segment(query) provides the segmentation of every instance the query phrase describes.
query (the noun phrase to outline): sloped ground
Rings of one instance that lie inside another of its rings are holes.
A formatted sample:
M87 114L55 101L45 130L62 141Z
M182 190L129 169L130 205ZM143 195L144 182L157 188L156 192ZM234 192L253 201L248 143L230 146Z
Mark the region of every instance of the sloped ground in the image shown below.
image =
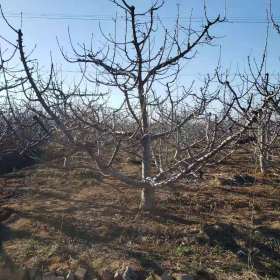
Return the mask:
M92 274L106 267L113 271L132 263L147 272L152 270L158 273L164 271L193 273L199 269L204 268L215 273L218 279L280 279L280 187L276 180L258 181L253 186L225 187L218 184L214 177L235 172L241 168L228 165L220 167L216 175L207 176L202 182L181 184L175 187L158 191L158 208L153 214L142 213L138 211L139 191L123 185L113 179L103 179L96 173L88 169L66 170L53 163L49 163L36 166L0 180L0 189L15 195L0 201L3 207L10 212L9 218L2 222L0 231L2 244L1 263L7 265L16 265L28 267L35 267L45 270L66 272L77 267L81 264L86 265Z

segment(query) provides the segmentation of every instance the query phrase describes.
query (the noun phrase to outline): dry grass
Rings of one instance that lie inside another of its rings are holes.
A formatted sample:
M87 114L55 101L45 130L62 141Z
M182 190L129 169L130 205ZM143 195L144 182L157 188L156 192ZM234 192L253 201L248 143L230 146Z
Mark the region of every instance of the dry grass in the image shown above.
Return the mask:
M67 271L81 264L87 265L92 272L101 270L105 267L115 270L131 263L143 270L159 272L163 271L195 273L198 269L204 268L215 273L218 279L280 279L280 225L279 221L280 207L280 189L272 177L269 184L258 183L252 186L226 188L216 183L215 176L228 176L240 171L240 165L232 160L230 165L220 166L214 175L208 176L201 182L182 184L175 187L162 189L158 193L158 209L152 214L138 212L139 192L112 179L102 179L95 171L84 169L75 170L58 168L54 162L37 166L21 173L23 177L1 179L0 183L3 188L16 191L18 196L2 204L15 212L1 225L2 253L2 263L9 261L18 265L56 271ZM131 164L122 168L129 168L130 172L137 173L136 168ZM252 172L249 166L244 166L244 172Z

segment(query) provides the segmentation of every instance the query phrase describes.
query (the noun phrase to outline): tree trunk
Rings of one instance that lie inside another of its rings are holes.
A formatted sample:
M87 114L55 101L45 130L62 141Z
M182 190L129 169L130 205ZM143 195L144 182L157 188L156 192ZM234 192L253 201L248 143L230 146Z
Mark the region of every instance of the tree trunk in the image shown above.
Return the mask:
M154 189L152 185L148 182L150 178L151 174L151 165L152 155L151 150L152 141L150 132L149 119L148 111L147 110L148 102L144 93L144 84L142 80L142 60L141 55L138 54L139 64L139 80L138 89L139 99L141 107L142 131L143 134L141 143L143 148L142 155L142 181L146 182L146 186L142 190L141 196L140 209L150 211L155 207L155 200Z
M151 169L151 137L149 134L145 134L142 139L143 151L142 168L142 179L144 180L148 177L150 177Z
M143 150L142 171L142 179L145 180L150 177L151 173L151 137L149 134L145 134L147 135L144 135L142 140ZM147 184L147 186L142 189L140 207L139 207L141 210L148 211L152 210L155 206L155 193L154 189L151 185Z
M260 170L261 174L264 174L262 175L266 174L267 169L266 166L266 161L265 157L261 151L259 157Z
M155 207L155 192L153 187L149 186L144 188L143 187L141 194L141 198L140 207L138 207L142 210L147 211L153 210Z
M262 174L266 174L267 170L267 165L268 153L266 145L267 143L267 128L266 128L264 123L262 121L260 125L259 123L259 137L258 135L259 141L259 164L260 170Z

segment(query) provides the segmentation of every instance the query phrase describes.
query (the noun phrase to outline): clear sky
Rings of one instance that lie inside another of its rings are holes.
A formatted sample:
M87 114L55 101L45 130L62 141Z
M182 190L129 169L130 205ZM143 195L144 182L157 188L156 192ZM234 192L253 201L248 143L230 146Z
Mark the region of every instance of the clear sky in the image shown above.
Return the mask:
M64 71L71 70L70 66L65 64L58 50L56 36L66 50L69 45L67 39L67 30L69 26L74 42L90 42L91 32L97 45L102 39L99 34L98 27L99 21L104 30L109 32L112 25L111 18L116 14L116 7L108 0L85 0L81 1L73 0L1 0L2 7L8 18L14 26L19 27L20 23L19 13L23 12L23 28L25 44L30 50L36 44L36 49L33 57L39 59L41 65L48 65L50 50L55 62L63 65ZM264 47L267 26L265 22L267 10L269 6L269 0L207 0L208 13L210 17L220 14L224 15L226 6L226 15L233 23L223 23L214 28L214 35L221 37L215 41L216 47L204 47L200 49L196 59L186 65L182 79L188 81L196 77L199 73L203 74L212 71L216 66L219 54L219 46L221 46L223 67L230 67L234 71L238 66L241 70L245 68L248 54L258 59ZM180 13L182 17L189 18L191 11L194 18L200 19L203 15L203 0L166 0L165 6L161 9L160 14L166 24L170 25L175 19L178 3L180 6ZM275 73L279 67L280 48L280 39L272 29L269 33L269 54L268 67ZM130 2L141 10L150 4L152 0L135 0ZM0 27L0 34L12 39L12 34L1 20ZM280 17L280 1L272 0L272 6L275 17ZM199 20L196 24L200 24Z

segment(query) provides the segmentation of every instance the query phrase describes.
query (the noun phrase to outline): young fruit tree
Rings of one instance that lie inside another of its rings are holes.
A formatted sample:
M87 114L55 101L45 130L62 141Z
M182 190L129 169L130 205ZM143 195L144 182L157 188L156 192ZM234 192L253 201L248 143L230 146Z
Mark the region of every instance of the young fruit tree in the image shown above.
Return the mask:
M70 44L74 53L72 58L60 47L63 56L70 63L77 63L81 70L81 82L70 87L60 81L52 64L49 76L45 81L38 72L38 64L29 58L23 42L23 32L10 26L17 36L17 48L23 68L22 79L28 79L22 86L26 102L37 104L32 110L39 120L46 119L51 120L57 131L56 135L61 135L61 143L75 151L83 151L93 160L101 173L105 176L111 176L120 180L130 187L142 189L140 208L144 210L153 210L156 206L155 190L165 185L173 185L176 181L200 176L204 168L218 160L227 156L229 146L256 121L256 116L253 112L243 124L230 131L229 126L236 126L229 120L230 112L243 96L233 95L225 97L226 89L223 84L215 88L213 81L215 76L208 76L196 86L192 83L189 87L180 85L179 80L185 62L193 60L201 46L211 45L215 37L211 34L212 28L224 20L219 16L209 20L205 9L205 22L201 27L194 28L191 20L187 27L181 24L180 15L175 22L174 29L170 30L165 27L158 14L165 2L156 0L146 11L139 11L126 0L112 0L111 2L123 13L123 17L114 19L114 32L107 35L101 30L105 42L102 48L94 49L94 41L88 45L80 43L76 49L69 33ZM132 154L141 163L139 174L131 174L121 169L119 163ZM111 92L100 93L101 89L111 89Z

